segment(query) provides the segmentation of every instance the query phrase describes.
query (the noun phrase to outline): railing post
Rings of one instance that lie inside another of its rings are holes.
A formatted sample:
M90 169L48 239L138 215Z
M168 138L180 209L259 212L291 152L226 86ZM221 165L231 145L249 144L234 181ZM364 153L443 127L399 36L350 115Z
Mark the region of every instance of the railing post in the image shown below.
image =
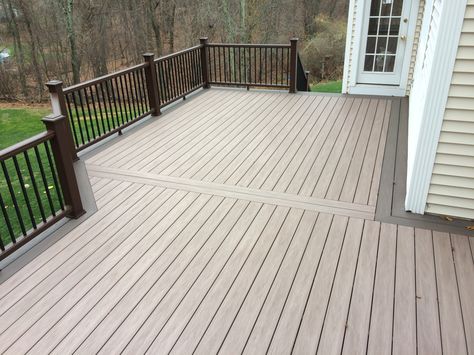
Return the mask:
M297 73L297 46L298 38L292 38L290 41L291 45L290 56L290 85L289 92L292 93L296 93Z
M58 115L62 115L68 117L65 98L63 90L63 81L53 80L46 83L50 94L52 109L53 114ZM75 161L79 160L77 154L75 145L70 125L68 123L67 125L65 134L69 137L67 137L70 144L71 155L73 160ZM69 120L66 121L70 122Z
M200 37L201 51L200 49L201 57L202 74L203 86L205 88L209 88L209 79L208 62L207 47L208 41L208 37L202 37L201 39Z
M143 56L147 65L145 68L145 72L147 91L149 99L150 105L151 110L152 108L152 116L157 116L161 115L160 96L159 97L158 80L155 69L154 54L152 53L144 53Z
M69 151L70 143L70 139L67 132L68 128L68 123L66 117L63 115L57 115L53 114L45 117L42 120L48 130L54 131L55 135L51 142L52 150L65 203L65 204L71 208L67 215L68 217L76 219L83 215L85 212L83 208L73 163L70 154L64 154Z
M310 71L305 71L306 76L307 90L309 92L311 91L310 82Z

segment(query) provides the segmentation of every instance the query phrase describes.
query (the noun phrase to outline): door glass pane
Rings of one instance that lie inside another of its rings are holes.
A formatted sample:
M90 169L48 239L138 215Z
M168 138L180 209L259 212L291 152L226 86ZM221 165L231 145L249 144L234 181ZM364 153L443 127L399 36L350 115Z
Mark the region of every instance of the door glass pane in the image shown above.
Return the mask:
M387 55L388 54L396 54L396 52L398 41L398 37L390 37L388 41Z
M392 18L390 26L390 35L397 35L399 34L400 24L400 18Z
M401 0L394 0L393 8L392 12L392 16L401 16L403 1Z
M378 38L377 47L377 53L378 55L380 53L385 54L387 47L387 37L380 37Z
M379 35L388 35L390 23L390 18L382 18L380 19L379 30Z
M371 4L370 16L377 16L379 15L380 7L380 1L382 0L373 0Z
M364 71L373 72L393 72L394 70L396 56L398 45L398 37L400 29L401 12L403 5L403 0L371 0L370 13L368 27L368 33L365 54L364 67Z
M367 46L366 53L375 53L376 39L378 38L374 36L375 37L369 37L367 42Z
M364 69L366 71L373 71L374 56L372 55L367 55L365 56Z
M394 68L395 60L395 56L391 55L387 55L385 65L384 72L393 72Z
M369 20L369 26L368 35L377 35L378 31L378 18L374 18Z
M384 64L385 56L383 55L378 55L375 57L375 61L374 70L376 72L383 72L384 70Z
M391 10L392 10L391 6L391 2L383 0L382 0L381 15L382 16L390 16L391 14Z

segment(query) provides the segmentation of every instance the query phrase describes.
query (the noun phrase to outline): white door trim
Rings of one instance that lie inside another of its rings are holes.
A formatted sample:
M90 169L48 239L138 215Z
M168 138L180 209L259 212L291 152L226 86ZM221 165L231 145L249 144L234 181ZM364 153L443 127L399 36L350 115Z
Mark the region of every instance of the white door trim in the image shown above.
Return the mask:
M409 25L407 31L407 40L401 73L400 85L396 86L391 86L389 90L387 85L370 85L357 83L357 76L359 65L360 52L363 46L362 39L365 7L370 0L350 0L347 29L345 55L344 72L342 92L352 94L358 94L362 92L366 94L394 96L405 96L408 82L408 76L410 68L419 4L419 0L412 0L411 3Z
M430 44L434 46L432 62L427 75L426 90L422 93L424 97L424 104L419 114L420 124L419 135L415 137L416 145L413 150L408 152L412 158L408 167L407 186L407 193L405 201L406 210L416 213L424 214L430 184L442 125L460 37L466 8L467 0L443 0L436 43ZM410 97L415 100L421 100L421 98Z

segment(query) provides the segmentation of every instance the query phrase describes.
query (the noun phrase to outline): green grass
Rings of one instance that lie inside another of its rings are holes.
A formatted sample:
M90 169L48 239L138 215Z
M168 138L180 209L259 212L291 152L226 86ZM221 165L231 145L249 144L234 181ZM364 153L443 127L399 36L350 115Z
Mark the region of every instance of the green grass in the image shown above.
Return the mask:
M38 148L40 160L45 174L45 180L41 173L39 161L33 148L28 150L28 158L31 164L32 175L29 171L24 154L17 155L17 159L21 176L23 181L19 178L13 159L9 158L4 162L12 185L13 195L16 199L27 232L33 225L24 195L25 190L31 205L31 212L34 221L38 226L42 220L41 205L43 208L46 218L52 215L51 211L60 211L59 197L62 195L54 181L53 176L54 164L52 170L48 162L48 157L44 146L42 143ZM0 149L6 148L46 130L40 119L49 114L50 110L46 108L12 108L4 109L0 108ZM102 117L91 111L92 120L90 118L88 109L77 113L73 111L72 116L74 124L74 130L79 141L83 141L78 133L81 132L85 141L92 140L94 136L102 135L106 131L113 129L112 125L120 125L135 116L135 112L131 112L127 110L118 110L118 112L103 112ZM0 194L3 200L3 205L11 223L14 236L21 236L22 230L14 203L14 199L7 183L3 167L0 165ZM11 242L8 229L1 210L0 211L0 236L6 246ZM39 195L41 203L37 203L37 195Z
M341 93L342 91L342 82L343 81L339 80L337 81L321 82L317 84L311 86L311 91L314 92L336 93Z
M41 119L50 113L50 110L45 108L14 108L8 109L0 108L0 149L3 149L21 141L34 135L44 131L44 125L41 121Z
M10 179L14 196L17 200L20 213L25 223L24 227L27 231L33 227L23 192L23 187L31 204L31 211L33 215L33 219L37 225L41 223L42 217L40 206L35 195L38 194L46 218L51 215L51 202L53 211L60 210L59 199L60 191L56 188L53 178L53 174L48 162L48 157L44 145L39 145L38 151L44 172L45 179L43 179L35 151L30 148L27 153L31 166L31 176L26 162L26 158L24 154L17 155L17 163L24 183L20 182L13 159L7 159L4 164ZM44 126L40 119L50 112L47 108L12 108L6 109L0 108L0 150L5 148L44 131ZM17 217L12 195L8 186L2 166L0 170L0 194L3 200L3 207L9 218L15 236L21 236L21 227ZM10 243L9 232L2 213L0 213L0 235L5 245Z

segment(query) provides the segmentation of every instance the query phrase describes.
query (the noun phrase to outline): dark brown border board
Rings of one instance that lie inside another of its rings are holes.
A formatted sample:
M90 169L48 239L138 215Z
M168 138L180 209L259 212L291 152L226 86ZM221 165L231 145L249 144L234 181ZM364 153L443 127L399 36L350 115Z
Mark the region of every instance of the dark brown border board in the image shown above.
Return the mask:
M474 236L474 231L470 231L466 227L473 224L473 222L452 218L452 221L447 220L446 217L431 215L421 215L408 212L404 210L404 201L406 193L407 152L408 124L408 98L394 98L392 104L392 109L390 117L380 183L379 192L376 209L375 219L382 222L392 223L420 228L429 229L458 234Z

